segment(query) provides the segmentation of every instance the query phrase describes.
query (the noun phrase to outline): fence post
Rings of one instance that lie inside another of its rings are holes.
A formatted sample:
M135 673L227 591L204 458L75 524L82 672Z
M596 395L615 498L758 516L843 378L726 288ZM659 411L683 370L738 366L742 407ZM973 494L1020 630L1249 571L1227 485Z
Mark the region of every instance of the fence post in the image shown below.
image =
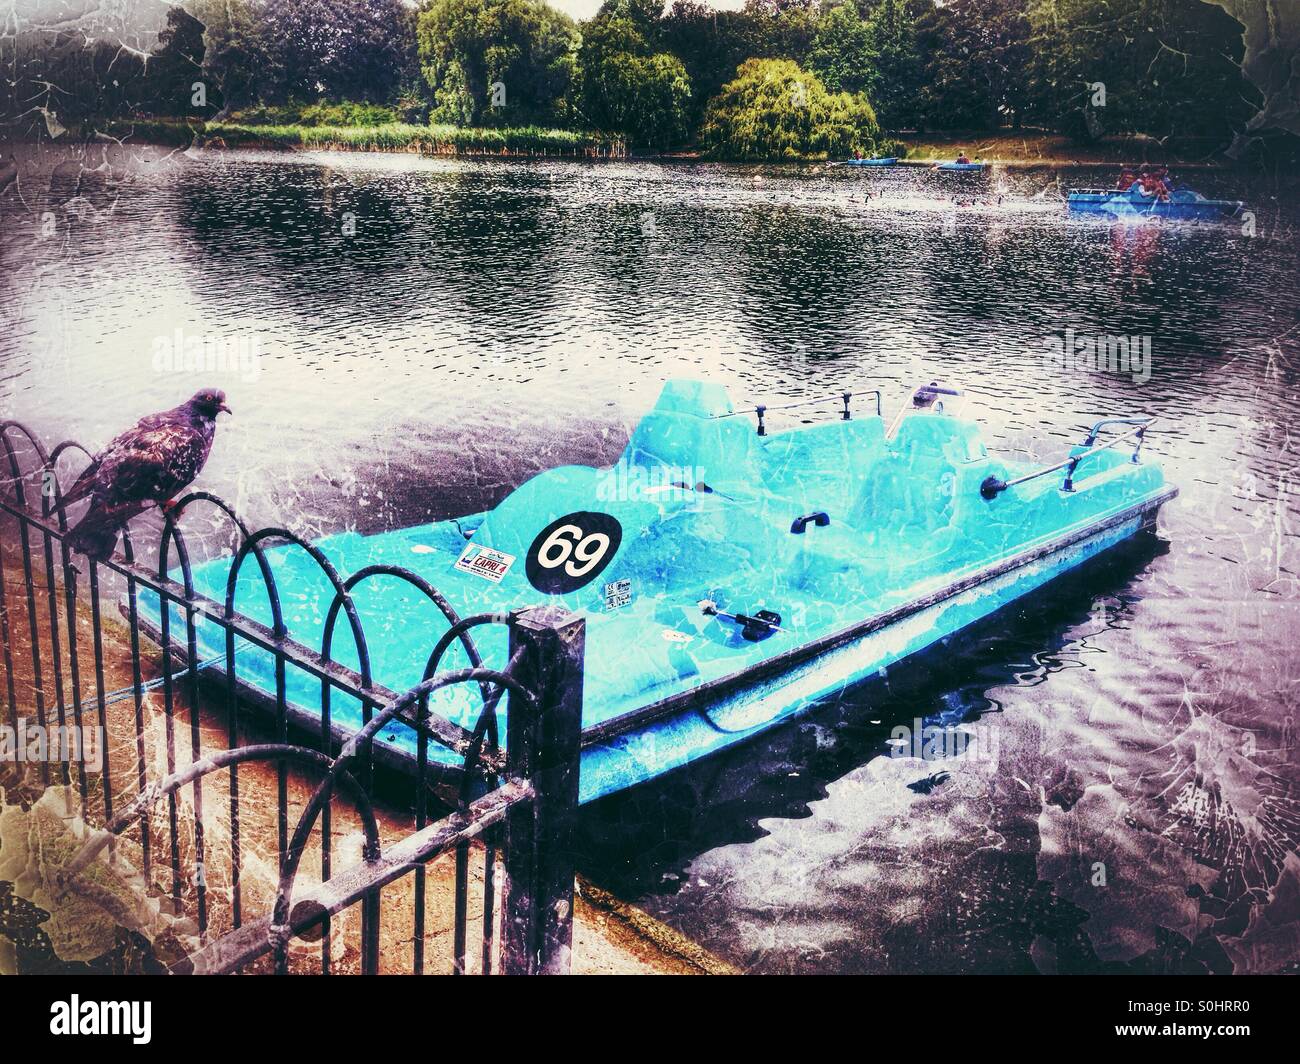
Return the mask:
M539 607L519 612L510 627L510 656L525 650L515 677L538 697L535 712L512 693L507 708L507 776L531 781L536 793L535 802L516 805L506 817L504 863L506 883L502 926L503 974L567 974L570 969L575 868L572 841L578 795L585 633L584 619L557 607Z

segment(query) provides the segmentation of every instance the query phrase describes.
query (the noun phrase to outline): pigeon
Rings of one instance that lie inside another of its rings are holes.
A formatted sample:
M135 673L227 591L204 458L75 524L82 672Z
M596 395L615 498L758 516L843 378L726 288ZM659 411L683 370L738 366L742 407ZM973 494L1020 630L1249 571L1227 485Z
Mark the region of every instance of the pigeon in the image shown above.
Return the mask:
M60 509L87 498L90 506L67 538L69 547L95 561L104 561L111 555L121 530L136 516L156 504L166 510L174 504L174 498L194 480L207 462L215 432L218 413L230 413L223 391L204 388L180 406L144 417L132 428L116 437L85 469L62 500Z

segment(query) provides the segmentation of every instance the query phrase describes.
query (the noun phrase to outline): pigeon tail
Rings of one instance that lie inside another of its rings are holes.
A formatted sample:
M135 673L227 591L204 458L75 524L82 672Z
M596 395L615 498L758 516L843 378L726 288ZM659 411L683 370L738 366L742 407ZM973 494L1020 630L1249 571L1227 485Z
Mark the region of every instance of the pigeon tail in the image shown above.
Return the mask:
M118 516L93 507L67 536L67 544L73 550L83 554L93 561L102 562L111 557L124 524Z

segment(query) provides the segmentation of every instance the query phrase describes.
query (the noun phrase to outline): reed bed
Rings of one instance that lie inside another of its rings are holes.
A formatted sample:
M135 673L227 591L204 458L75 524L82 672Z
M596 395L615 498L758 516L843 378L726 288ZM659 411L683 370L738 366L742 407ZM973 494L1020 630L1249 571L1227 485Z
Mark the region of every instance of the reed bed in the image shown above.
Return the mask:
M516 155L625 157L628 151L623 140L606 134L534 126L466 128L443 124L424 125L395 122L372 125L319 125L299 123L282 124L238 121L188 122L176 119L146 118L112 123L106 132L125 141L178 145L199 144L214 147L244 147L269 149L409 152L438 155Z

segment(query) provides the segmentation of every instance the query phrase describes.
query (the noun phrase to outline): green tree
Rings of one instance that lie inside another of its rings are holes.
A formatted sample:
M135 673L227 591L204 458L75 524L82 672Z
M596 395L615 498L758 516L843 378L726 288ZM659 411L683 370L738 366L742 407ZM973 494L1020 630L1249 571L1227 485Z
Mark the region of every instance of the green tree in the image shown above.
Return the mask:
M464 124L514 124L533 121L562 122L573 116L570 97L577 74L577 56L580 38L573 21L541 0L434 0L418 14L417 35L421 68L435 96L434 118Z
M830 9L821 19L809 53L809 64L830 91L867 92L869 96L876 87L877 73L873 58L871 34L853 2L844 2Z
M748 27L751 43L751 55L778 58L788 58L800 63L805 62L821 16L821 0L746 0L743 10L750 18Z
M880 0L866 22L869 47L869 61L875 72L873 100L882 125L888 129L912 128L918 125L922 116L920 94L924 81L924 67L917 40L916 17L906 0Z
M582 42L579 58L582 83L581 112L584 119L601 129L617 131L634 144L660 148L682 141L687 131L691 93L690 79L679 58L668 53L653 51L653 42L660 36L656 20L647 17L647 9L629 9L625 0L606 4L594 19L582 26Z
M151 105L145 85L145 63L139 56L101 39L92 43L72 35L32 31L0 42L0 55L6 62L6 106L17 127L32 136L91 139L106 118L129 118L133 112L149 109Z
M661 33L660 18L663 6L661 0L605 0L592 22L605 18L615 18L627 20L649 45L658 50Z
M1018 125L1026 104L1027 73L1032 55L1029 23L1020 0L955 0L941 7L933 7L917 19L919 52L926 57L920 98L926 126L933 128L966 129L993 129L1008 121Z
M691 111L691 125L696 128L702 120L705 104L734 76L739 65L747 58L756 55L753 27L756 17L743 11L715 11L700 0L675 0L660 24L665 48L680 59L689 77L694 95Z
M1031 89L1036 116L1046 124L1085 139L1113 132L1144 132L1161 138L1172 134L1213 136L1226 139L1254 113L1257 95L1241 75L1240 64L1244 48L1240 25L1220 8L1192 0L1033 0L1028 11L1035 47Z
M166 27L158 34L158 45L153 51L144 71L145 75L143 108L156 115L207 117L217 108L197 108L192 106L193 84L202 81L202 66L205 49L203 24L179 6L168 10Z
M824 155L839 156L859 150L870 154L880 140L880 129L872 108L864 94L829 93L816 75L785 59L751 59L741 64L736 75L708 105L700 139L708 153L716 157L738 159L789 159Z
M787 58L804 65L817 30L820 13L820 0L747 0L741 11L717 11L701 0L673 0L672 6L658 22L664 48L679 57L689 77L694 94L692 124L698 125L708 100L717 94L725 83L734 77L740 64L750 58Z
M402 0L267 0L255 9L264 60L258 93L264 102L282 103L289 100L341 99L384 103L393 97L406 65L408 22Z
M689 78L680 60L668 53L661 52L647 57L627 57L620 93L625 108L620 122L616 126L632 143L662 149L682 142L688 131L688 117L691 92Z
M650 45L634 21L614 10L607 4L589 21L580 25L581 41L578 58L581 85L580 106L583 117L591 124L600 128L618 128L627 104L622 98L621 88L625 80L623 66L633 57L645 57L652 53Z
M203 78L209 82L209 96L213 85L219 87L223 112L245 108L256 104L261 97L269 60L257 10L246 0L189 0L188 9L203 25L205 47L202 72Z

